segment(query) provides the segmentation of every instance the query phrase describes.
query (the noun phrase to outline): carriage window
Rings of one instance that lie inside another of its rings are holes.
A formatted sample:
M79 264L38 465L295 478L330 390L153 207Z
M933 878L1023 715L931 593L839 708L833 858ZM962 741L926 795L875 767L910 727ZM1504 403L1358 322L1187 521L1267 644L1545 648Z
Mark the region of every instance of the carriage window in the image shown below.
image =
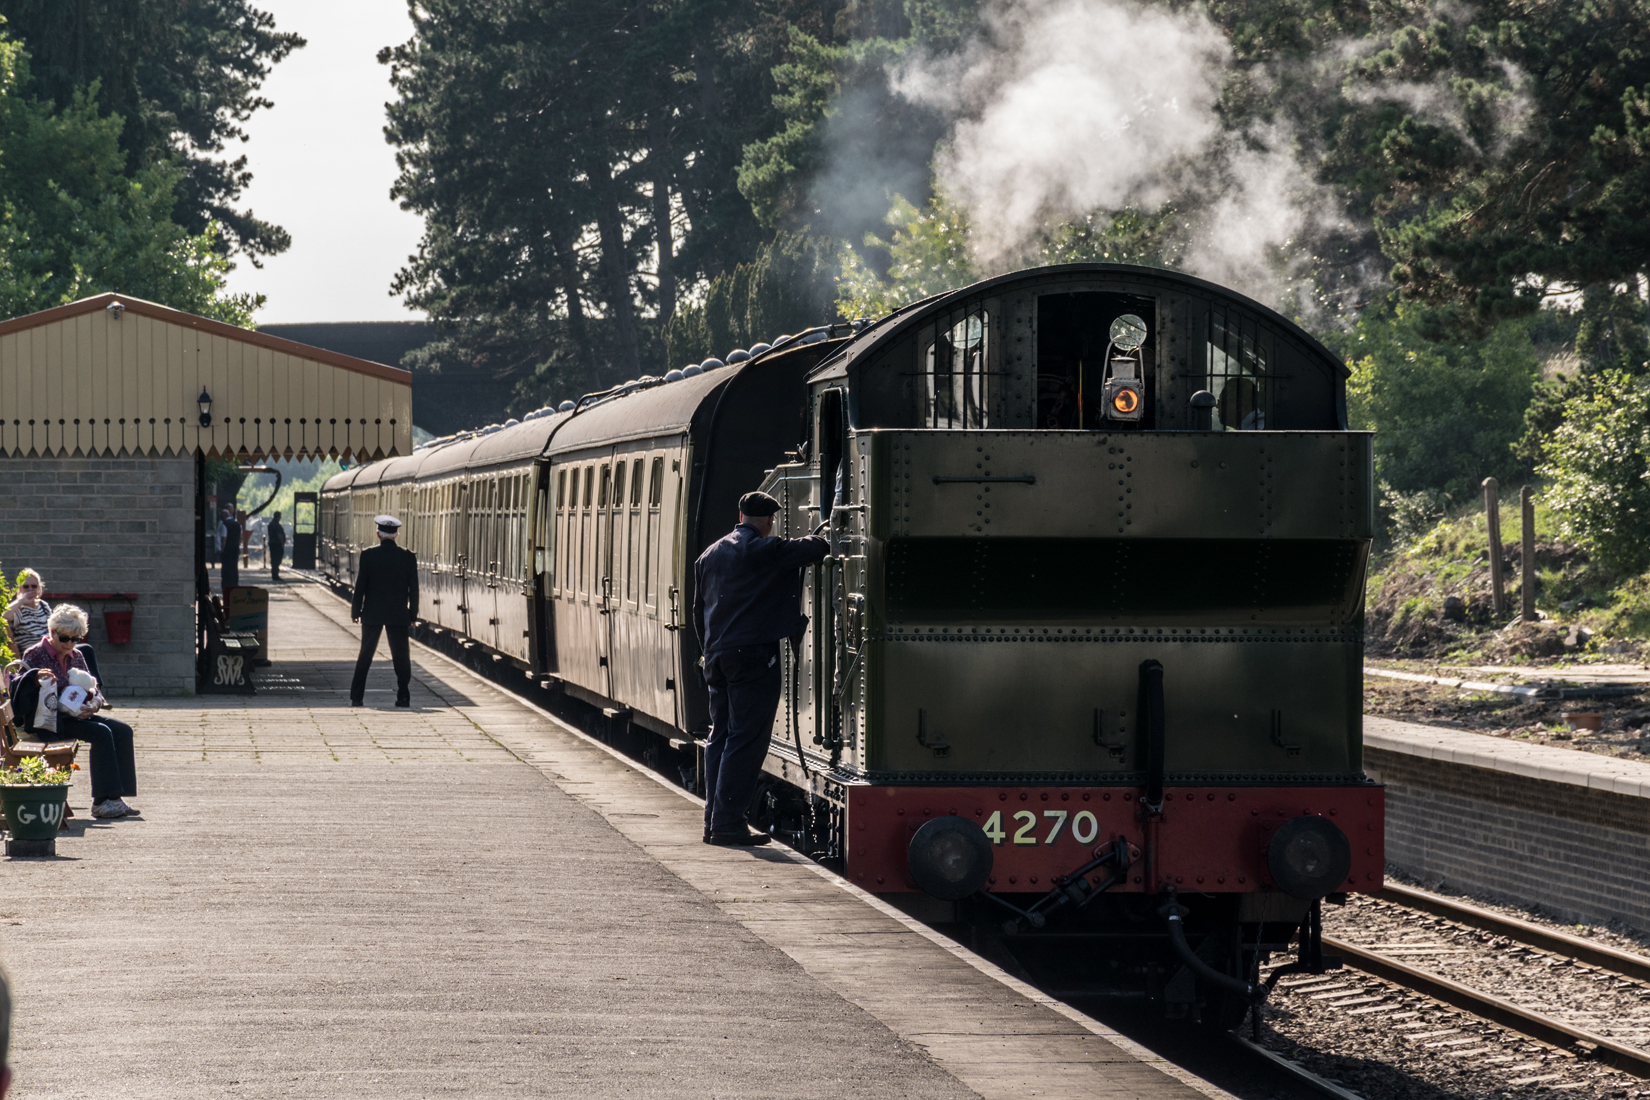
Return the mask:
M624 502L627 467L626 462L621 461L615 464L614 473L613 501L616 508L622 507Z
M595 468L592 466L584 468L584 481L582 505L586 509L591 508L592 498L592 491L594 479Z
M924 368L923 407L923 426L930 428L984 428L989 426L987 356L989 344L989 313L977 310L956 321L928 346Z
M655 457L652 462L649 487L649 505L656 508L660 505L662 497L663 471L663 457Z
M643 460L639 458L634 461L632 469L630 506L634 508L641 505Z
M1231 312L1216 309L1211 312L1208 346L1208 390L1217 398L1212 426L1216 430L1265 430L1270 399L1267 349L1258 322Z

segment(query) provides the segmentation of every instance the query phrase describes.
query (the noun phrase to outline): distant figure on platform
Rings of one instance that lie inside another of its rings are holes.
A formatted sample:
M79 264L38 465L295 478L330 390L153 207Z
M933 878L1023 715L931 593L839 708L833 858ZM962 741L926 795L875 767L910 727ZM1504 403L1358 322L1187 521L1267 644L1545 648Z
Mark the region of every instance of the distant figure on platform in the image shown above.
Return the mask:
M276 511L270 523L266 535L266 553L269 563L272 582L280 582L279 569L285 553L286 537L281 521L281 513Z
M363 703L366 679L381 633L387 635L397 682L396 707L410 707L410 670L409 629L417 617L419 596L416 556L394 543L402 522L389 514L375 517L380 545L362 552L352 598L352 621L362 623L362 642L350 691L350 706L359 706Z
M225 509L223 523L219 526L223 534L221 568L221 592L227 609L229 592L232 588L239 587L238 573L240 561L239 549L241 545L241 527L233 509Z
M770 739L782 688L781 644L801 637L807 622L800 609L800 568L824 559L830 550L823 523L809 536L794 540L771 536L779 502L763 492L750 492L739 500L740 521L731 533L709 547L697 561L693 619L709 695L712 729L705 748L705 842L725 846L749 846L769 843L769 835L750 830L747 817Z

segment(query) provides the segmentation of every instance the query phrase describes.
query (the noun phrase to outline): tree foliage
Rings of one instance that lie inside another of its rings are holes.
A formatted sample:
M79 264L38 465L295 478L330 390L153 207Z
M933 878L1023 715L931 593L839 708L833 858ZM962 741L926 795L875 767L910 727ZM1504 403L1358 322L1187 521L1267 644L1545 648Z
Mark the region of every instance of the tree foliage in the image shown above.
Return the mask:
M1606 567L1633 574L1650 567L1650 380L1614 370L1601 373L1581 392L1567 400L1563 420L1552 435L1540 473L1549 481L1545 500L1560 517L1563 532L1593 553Z
M243 125L256 110L273 105L257 91L273 66L305 42L299 35L276 31L273 15L241 0L0 0L0 11L11 34L31 54L33 82L27 90L66 112L89 98L100 115L120 118L118 138L128 171L141 172L177 165L175 220L193 236L218 226L217 248L242 251L254 259L283 251L291 244L288 232L236 206L251 177L245 156L225 158L227 142L246 139Z
M1521 466L1511 447L1522 433L1524 413L1541 367L1530 337L1530 320L1505 321L1481 339L1441 345L1426 338L1412 308L1400 307L1390 314L1365 317L1350 333L1332 338L1353 369L1347 385L1347 421L1354 430L1376 430L1376 479L1389 492L1399 494L1432 493L1459 502L1471 500L1485 476L1512 482Z
M795 233L782 234L759 250L757 258L711 280L702 304L678 309L666 331L668 362L679 366L687 365L791 334L831 321L837 290L835 242Z
M783 58L792 25L820 27L828 5L801 0L736 5L723 0L656 0L640 4L559 0L433 0L412 7L415 38L382 54L398 94L387 131L402 167L395 195L426 219L420 251L398 277L394 289L445 327L442 356L524 382L525 397L536 398L663 369L664 329L685 294L755 254L763 235L749 205L732 185L742 148L775 126L772 68Z
M261 298L223 293L228 263L217 247L216 227L194 235L172 221L178 172L166 164L127 173L119 142L124 120L97 112L94 88L76 96L61 111L45 100L26 97L17 90L27 80L28 64L19 44L0 41L0 315L16 316L112 289L239 325L249 325Z

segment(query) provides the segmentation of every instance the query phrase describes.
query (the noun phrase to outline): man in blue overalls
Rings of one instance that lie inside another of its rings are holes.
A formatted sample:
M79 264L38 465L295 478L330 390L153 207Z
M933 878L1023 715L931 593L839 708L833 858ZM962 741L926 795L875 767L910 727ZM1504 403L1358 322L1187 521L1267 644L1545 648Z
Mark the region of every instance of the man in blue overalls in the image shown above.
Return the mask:
M751 492L741 498L739 523L732 532L706 549L696 563L693 621L701 652L711 711L711 732L705 748L705 842L725 846L749 846L769 843L769 835L750 830L747 815L767 751L782 690L782 643L803 631L807 622L800 610L801 567L820 561L829 553L829 541L820 536L824 523L810 536L792 540L771 536L779 502L764 492Z

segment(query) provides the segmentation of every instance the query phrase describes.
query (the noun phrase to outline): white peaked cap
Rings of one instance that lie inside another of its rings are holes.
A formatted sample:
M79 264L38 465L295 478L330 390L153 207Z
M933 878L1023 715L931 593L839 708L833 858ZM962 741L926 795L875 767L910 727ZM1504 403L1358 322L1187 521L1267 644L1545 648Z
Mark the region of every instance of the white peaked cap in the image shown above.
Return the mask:
M382 514L375 517L374 521L377 526L383 528L399 528L403 523L396 517L386 514Z

